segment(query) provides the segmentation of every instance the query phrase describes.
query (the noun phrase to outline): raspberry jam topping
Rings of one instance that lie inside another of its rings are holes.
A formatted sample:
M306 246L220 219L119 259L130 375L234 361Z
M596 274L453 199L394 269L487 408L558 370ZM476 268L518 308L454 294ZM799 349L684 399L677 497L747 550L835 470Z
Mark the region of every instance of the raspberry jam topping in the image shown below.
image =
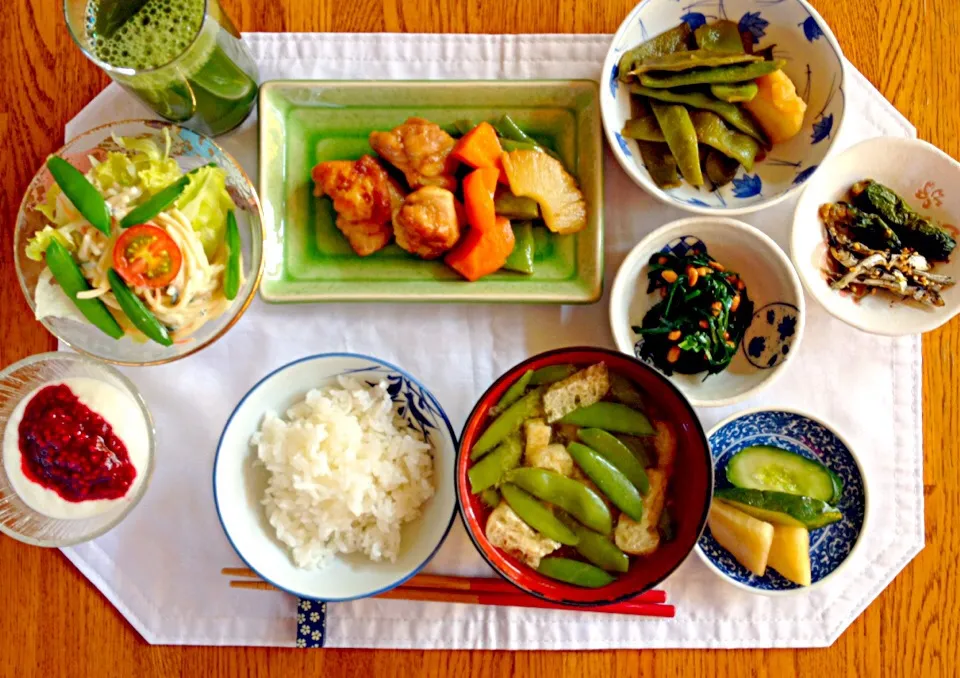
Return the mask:
M136 470L131 461L126 447L105 419L82 403L67 385L57 384L45 387L35 394L28 403L18 429L23 473L30 480L57 493L63 499L70 502L116 499L123 497L129 490L136 476Z

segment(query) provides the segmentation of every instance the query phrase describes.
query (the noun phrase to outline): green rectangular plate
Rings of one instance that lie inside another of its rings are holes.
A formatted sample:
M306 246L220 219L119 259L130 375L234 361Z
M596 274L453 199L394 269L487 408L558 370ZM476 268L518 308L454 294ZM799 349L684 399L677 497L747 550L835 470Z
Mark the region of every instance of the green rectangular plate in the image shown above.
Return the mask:
M259 108L260 157L259 185L267 235L264 251L265 267L260 293L267 302L394 301L589 303L601 298L603 272L602 223L603 205L602 140L597 83L585 80L537 81L269 81L261 86ZM424 261L392 245L364 259L354 254L334 224L334 214L329 199L313 197L312 167L320 161L356 158L372 151L367 142L370 131L391 129L412 116L424 117L446 128L459 119L492 120L508 112L524 130L555 149L578 179L588 205L588 227L576 235L560 236L551 233L539 238L533 276L501 271L473 283L465 281L440 261Z

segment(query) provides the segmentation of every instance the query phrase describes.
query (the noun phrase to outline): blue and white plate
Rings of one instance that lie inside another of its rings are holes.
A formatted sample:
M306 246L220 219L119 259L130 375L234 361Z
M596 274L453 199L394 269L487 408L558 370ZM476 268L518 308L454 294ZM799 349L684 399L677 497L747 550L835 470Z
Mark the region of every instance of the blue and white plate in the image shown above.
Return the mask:
M440 404L428 390L405 370L375 358L356 354L334 353L311 356L289 363L268 374L245 395L231 415L221 436L214 463L213 486L216 506L225 534L240 558L264 580L300 598L327 601L344 601L375 595L398 586L421 570L439 549L451 527L457 511L453 482L457 444L456 435ZM288 549L276 539L274 529L269 525L261 503L268 478L249 441L260 427L265 413L271 410L281 416L310 390L335 385L341 375L349 375L372 385L384 381L400 416L406 418L433 448L435 494L424 506L421 517L403 526L400 552L396 562L373 562L360 554L334 557L324 569L306 570L295 567Z
M820 15L805 0L699 0L695 2L680 2L676 0L643 0L628 15L615 34L601 73L601 107L603 124L608 141L619 163L634 182L661 201L699 214L730 215L749 213L775 204L794 194L814 174L829 152L838 135L845 110L844 82L845 64L839 44ZM808 106L801 133L787 142L778 145L748 173L742 167L732 183L717 191L702 190L686 184L676 189L663 190L656 186L641 160L636 142L621 136L624 123L631 115L630 96L626 86L618 80L620 59L623 53L639 44L685 21L693 29L718 19L726 19L738 22L741 33L750 35L759 48L775 44L774 57L786 60L785 71Z
M868 494L862 469L850 446L833 430L824 423L810 415L788 410L756 410L738 414L715 427L708 436L714 462L715 484L718 489L731 486L726 479L726 465L734 454L747 447L758 445L771 445L821 462L841 477L844 487L841 500L837 507L843 513L843 520L810 532L810 544L812 587L802 587L787 580L770 567L762 578L752 574L715 540L708 528L701 537L696 548L698 554L711 569L734 585L756 593L779 595L808 590L823 583L848 563L855 549L861 542L868 505Z

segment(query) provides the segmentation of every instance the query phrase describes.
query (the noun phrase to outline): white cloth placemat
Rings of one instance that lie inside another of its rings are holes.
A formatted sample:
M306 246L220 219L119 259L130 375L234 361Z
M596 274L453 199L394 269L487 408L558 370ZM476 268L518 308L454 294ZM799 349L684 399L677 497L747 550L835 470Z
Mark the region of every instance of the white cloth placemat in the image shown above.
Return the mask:
M145 499L123 524L95 542L63 551L152 644L295 645L296 601L282 593L230 590L218 570L239 562L221 531L212 499L211 472L217 438L233 406L262 375L291 360L320 351L352 351L374 355L405 367L433 390L458 430L475 400L499 373L533 353L566 345L589 344L612 347L605 299L592 306L344 305L269 306L258 299L238 325L222 340L195 356L167 366L124 370L141 389L156 419L159 442L154 478ZM693 554L664 586L678 611L675 620L647 620L624 616L373 600L327 606L326 645L352 647L517 649L805 647L830 645L923 546L920 343L917 337L890 339L862 334L831 318L810 299L801 353L777 384L740 408L702 409L699 413L707 429L735 410L765 404L804 408L832 420L859 451L875 501L858 558L833 584L804 596L779 599L748 595L718 580ZM265 80L281 78L463 79L598 78L610 36L480 36L312 34L253 34L246 36ZM609 155L606 160L606 286L631 246L656 227L685 214L655 201L634 185ZM915 129L852 68L847 90L848 122L838 148L874 135L915 136ZM113 84L67 125L67 138L109 120L147 116L149 111ZM458 522L428 572L466 575L491 575ZM745 218L785 246L794 206L793 201ZM220 141L256 177L256 119Z

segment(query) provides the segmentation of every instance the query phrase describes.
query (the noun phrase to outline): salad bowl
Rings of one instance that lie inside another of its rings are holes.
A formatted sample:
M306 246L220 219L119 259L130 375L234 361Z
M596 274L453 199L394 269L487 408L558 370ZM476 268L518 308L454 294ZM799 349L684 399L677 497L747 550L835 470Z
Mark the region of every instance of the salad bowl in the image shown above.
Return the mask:
M612 152L623 169L636 184L662 202L698 214L730 216L752 212L774 205L797 193L827 157L840 131L845 111L845 61L839 44L821 16L804 0L706 0L694 3L679 3L672 0L643 0L626 17L615 34L601 72L601 106L603 127ZM751 173L740 168L733 182L713 192L686 184L666 191L658 187L641 161L637 142L622 135L625 123L632 115L629 85L620 79L619 63L624 52L684 22L693 30L719 19L738 22L739 33L758 47L774 46L773 57L787 61L783 69L796 86L797 92L807 105L800 133L785 143L776 144L764 160L758 161Z
M223 336L241 317L254 298L263 271L263 237L262 214L256 189L239 164L210 138L174 124L151 120L128 120L99 126L74 138L54 154L77 169L108 177L118 185L140 185L165 170L171 172L170 160L175 161L174 176L212 164L225 174L225 191L231 198L241 244L240 281L235 297L183 339L175 336L169 345L144 340L143 336L128 332L116 340L87 320L52 277L41 246L46 246L55 231L59 234L76 225L77 216L58 202L52 188L59 188L46 164L40 168L28 186L20 206L14 236L14 260L21 289L36 318L64 344L83 354L118 365L151 365L167 363L195 353ZM211 193L209 180L182 191L198 224L215 210L221 226L226 218L226 207ZM130 162L102 163L109 153L123 153ZM216 238L224 240L222 225ZM47 238L36 235L46 229ZM124 230L114 228L114 236Z

